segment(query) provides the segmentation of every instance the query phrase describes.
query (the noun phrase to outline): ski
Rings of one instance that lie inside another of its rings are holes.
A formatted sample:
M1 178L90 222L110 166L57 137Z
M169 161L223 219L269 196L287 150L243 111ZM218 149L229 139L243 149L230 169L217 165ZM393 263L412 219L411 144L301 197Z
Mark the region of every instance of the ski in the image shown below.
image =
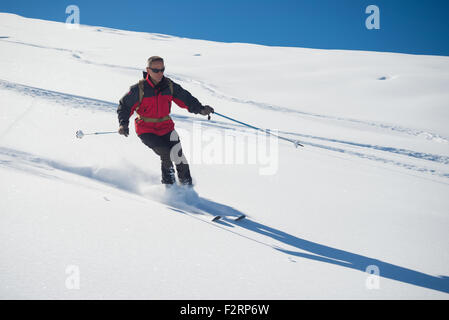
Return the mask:
M167 199L175 205L176 200L177 201L188 206L191 205L194 207L197 205L197 202L201 202L201 199L193 188L193 186L179 186L176 184L164 184L167 192ZM232 221L236 222L246 218L246 215L244 214L230 216L224 215L225 216L219 215L214 215L210 211L209 214L214 216L207 218L212 222L218 222L224 218L228 221Z
M235 221L239 221L247 217L246 216L245 214L242 214L238 216L233 220Z
M230 220L235 221L239 221L247 217L245 216L247 215L242 214ZM222 219L222 216L216 215L218 216L214 216L211 221L216 222Z

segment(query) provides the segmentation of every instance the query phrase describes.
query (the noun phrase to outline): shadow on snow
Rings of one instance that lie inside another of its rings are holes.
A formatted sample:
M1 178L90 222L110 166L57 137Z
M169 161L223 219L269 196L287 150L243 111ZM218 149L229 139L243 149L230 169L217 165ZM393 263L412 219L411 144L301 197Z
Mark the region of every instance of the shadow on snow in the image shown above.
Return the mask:
M225 217L223 221L218 223L208 222L229 232L272 248L288 255L331 264L365 272L369 266L375 266L379 268L381 277L447 293L449 293L449 276L433 276L375 259L306 240L252 220L248 218L238 222ZM61 179L53 174L44 174L53 170L59 170L107 183L118 188L131 192L138 193L137 189L112 181L109 174L101 175L95 174L92 169L76 167L40 157L24 152L0 147L0 166L21 171L49 179ZM206 212L212 215L237 216L245 213L227 205L203 198L198 196L191 204L178 206L172 202L168 204L172 206L171 210L192 216L198 213ZM261 235L297 249L298 251L285 249L259 241L247 234L239 233L239 230L246 230ZM117 175L118 179L122 180L123 176Z

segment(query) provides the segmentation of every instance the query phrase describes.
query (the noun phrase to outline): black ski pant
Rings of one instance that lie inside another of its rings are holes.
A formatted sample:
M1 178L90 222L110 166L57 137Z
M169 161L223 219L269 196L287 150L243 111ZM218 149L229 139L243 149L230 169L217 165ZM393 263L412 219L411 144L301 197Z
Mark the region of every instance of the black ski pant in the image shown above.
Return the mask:
M139 137L143 143L154 151L161 159L162 183L169 184L174 183L174 175L173 162L175 162L178 179L181 184L192 184L192 179L190 173L189 166L182 152L179 136L175 130L161 136L151 133L142 133Z

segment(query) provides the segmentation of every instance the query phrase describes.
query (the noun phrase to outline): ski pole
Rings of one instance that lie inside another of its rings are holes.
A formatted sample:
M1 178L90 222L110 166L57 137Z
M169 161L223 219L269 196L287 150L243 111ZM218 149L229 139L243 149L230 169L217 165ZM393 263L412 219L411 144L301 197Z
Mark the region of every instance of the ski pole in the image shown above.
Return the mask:
M117 131L103 132L84 133L83 132L82 130L78 130L76 133L76 137L80 139L84 137L86 135L95 135L106 134L110 134L117 133Z
M305 147L297 140L295 140L287 138L274 134L268 129L262 129L243 122L237 120L224 115L217 112L212 112L215 114L222 117L235 122L251 128L257 130L261 131L276 137L283 140L290 142L294 144L297 149L298 146Z

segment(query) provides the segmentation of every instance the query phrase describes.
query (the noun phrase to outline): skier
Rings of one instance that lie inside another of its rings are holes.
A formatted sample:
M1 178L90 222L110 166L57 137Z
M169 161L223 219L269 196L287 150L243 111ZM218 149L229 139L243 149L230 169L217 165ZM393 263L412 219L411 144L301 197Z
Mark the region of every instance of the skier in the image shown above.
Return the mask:
M135 124L136 133L144 144L153 150L161 158L162 184L173 185L176 181L173 160L175 162L178 179L181 185L192 186L192 179L188 163L182 153L179 137L174 128L174 123L170 116L172 102L194 114L208 115L214 112L213 108L207 105L204 106L186 90L170 79L164 76L165 67L163 57L153 56L148 59L146 72L143 72L143 79L138 84L131 86L130 91L121 98L117 111L119 123L118 133L127 137L129 133L129 119L133 113L137 113ZM175 151L179 148L178 159L171 159L171 149L179 143L179 145Z

